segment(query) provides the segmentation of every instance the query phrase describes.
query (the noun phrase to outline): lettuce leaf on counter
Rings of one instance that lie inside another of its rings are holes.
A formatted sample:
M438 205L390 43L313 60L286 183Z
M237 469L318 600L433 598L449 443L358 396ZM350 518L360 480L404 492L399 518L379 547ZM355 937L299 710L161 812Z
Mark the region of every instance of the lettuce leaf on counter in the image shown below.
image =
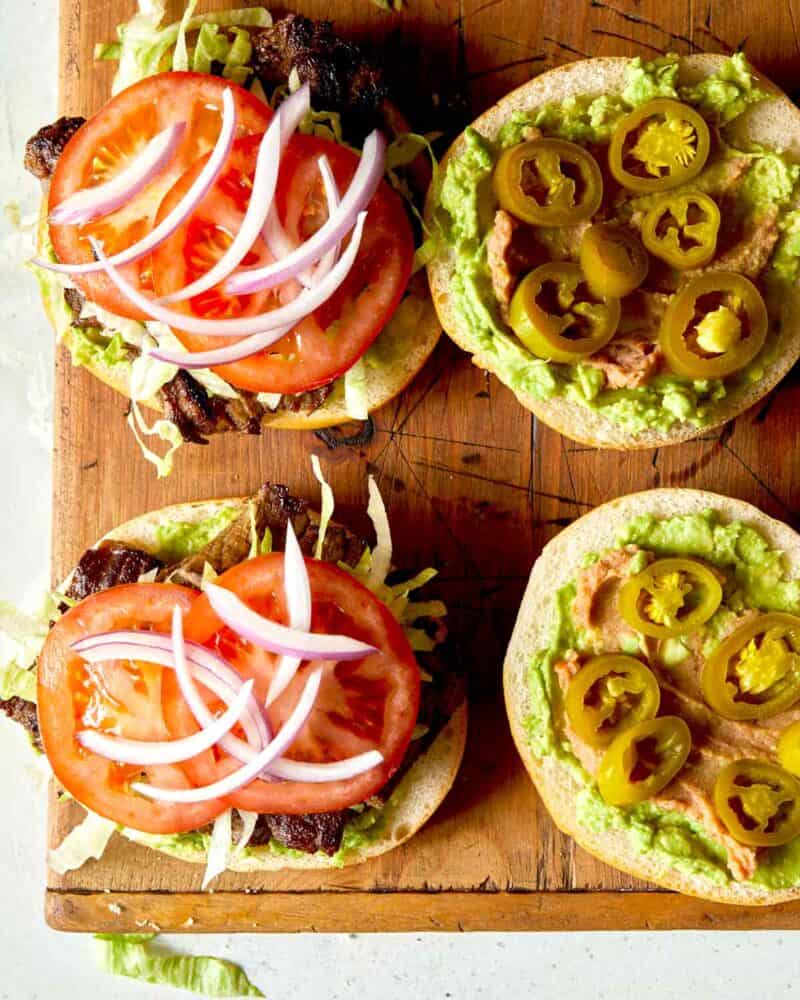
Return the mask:
M161 952L152 947L153 934L98 934L95 939L99 942L99 964L104 971L158 985L191 991L197 995L209 997L264 997L263 993L252 984L242 969L227 960L206 956L195 956Z

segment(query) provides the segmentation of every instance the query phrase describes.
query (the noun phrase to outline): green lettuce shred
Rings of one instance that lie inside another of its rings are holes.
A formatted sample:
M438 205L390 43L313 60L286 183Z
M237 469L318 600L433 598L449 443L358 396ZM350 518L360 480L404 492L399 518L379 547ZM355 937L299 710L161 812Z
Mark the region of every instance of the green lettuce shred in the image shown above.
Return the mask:
M114 94L146 77L175 68L189 69L194 56L187 43L187 36L196 31L200 33L205 25L212 25L218 30L268 27L272 22L271 16L265 7L250 7L193 15L196 0L191 0L181 21L162 27L166 6L164 0L139 0L138 12L128 21L117 27L118 42L101 44L95 48L95 57L101 59L116 59L120 63L111 89ZM228 71L225 75L239 83L243 83L249 74L246 64L250 56L248 48L235 30L233 43L225 37L224 68ZM199 59L201 66L216 33L206 32L203 41L205 48Z
M69 871L78 869L89 860L101 858L111 837L118 827L116 823L87 810L87 814L81 823L75 826L66 836L58 846L48 852L48 866L55 872L62 875Z
M213 957L184 955L164 952L153 947L152 942L155 935L139 934L100 934L95 936L99 943L98 956L99 965L106 972L139 980L152 984L186 990L205 997L264 997L263 993L252 983L242 969L230 961Z
M362 356L344 375L345 408L348 416L353 420L366 420L369 415L369 400L367 367Z

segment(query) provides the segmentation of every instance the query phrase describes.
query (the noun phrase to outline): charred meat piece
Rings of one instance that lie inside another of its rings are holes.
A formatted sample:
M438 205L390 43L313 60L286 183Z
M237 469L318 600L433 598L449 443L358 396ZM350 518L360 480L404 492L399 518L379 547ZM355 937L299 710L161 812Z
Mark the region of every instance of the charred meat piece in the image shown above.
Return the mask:
M207 443L206 436L215 432L218 428L212 403L204 387L186 371L180 370L170 382L163 386L161 394L167 419L175 423L185 441L201 444Z
M0 700L0 711L13 721L19 724L26 730L33 745L39 752L43 750L38 722L37 709L35 704L17 696L14 696L6 700Z
M275 484L266 484L262 491L266 505L266 522L272 533L273 547L281 551L284 547L287 522L290 516L301 549L305 555L313 555L319 531L319 518L316 512L308 510L308 503L304 500L293 497L286 486ZM343 526L335 523L330 523L326 533L321 555L322 560L336 563L341 562L354 566L358 563L366 545L365 541Z
M323 405L333 390L333 382L309 391L293 395L282 395L277 410L295 413L313 413Z
M259 537L263 536L265 530L268 526L267 505L264 495L267 488L263 487L230 525L209 541L203 548L176 564L165 567L159 575L159 579L196 586L207 562L219 575L248 558L251 547L253 526Z
M181 370L160 390L166 417L177 425L185 441L204 445L209 435L233 430L251 434L259 434L266 409L253 394L241 390L237 398L229 399L209 395L203 386L187 371ZM334 385L330 384L304 393L281 396L276 409L296 413L312 413L321 407L332 391Z
M66 593L67 597L77 600L81 600L91 594L105 590L115 585L136 582L141 575L161 566L160 561L148 553L112 540L102 541L97 548L87 550L82 556L76 568Z
M24 166L28 171L41 180L49 180L55 169L57 162L71 136L87 121L82 117L61 117L54 123L44 126L27 141L25 149Z
M348 810L336 812L314 814L284 815L260 814L256 823L250 842L254 846L266 844L272 839L292 849L308 853L321 851L330 856L334 855L340 847L343 833L349 814Z
M290 14L253 36L253 67L258 77L269 86L284 84L294 68L301 81L309 83L316 106L341 113L352 126L363 132L376 124L379 109L387 93L382 71L366 57L358 46L337 36L330 21L314 21L298 14Z

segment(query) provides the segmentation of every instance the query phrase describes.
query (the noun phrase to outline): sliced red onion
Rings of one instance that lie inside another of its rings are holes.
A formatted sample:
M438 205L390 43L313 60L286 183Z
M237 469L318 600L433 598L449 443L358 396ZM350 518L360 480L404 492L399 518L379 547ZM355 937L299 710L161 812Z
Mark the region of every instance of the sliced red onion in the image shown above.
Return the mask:
M365 772L383 763L384 757L378 750L370 750L358 755L337 761L318 763L303 762L282 758L269 765L269 774L284 780L313 783L321 783L349 779Z
M231 90L227 88L222 94L223 112L220 132L211 155L186 194L165 218L138 242L112 256L81 264L62 264L40 259L33 261L40 267L60 273L75 275L96 272L122 266L140 258L155 249L177 229L194 210L214 183L227 160L235 137L237 121L236 107ZM90 239L93 247L97 253L96 241Z
M273 202L280 163L281 141L281 110L273 118L259 146L252 188L247 208L240 227L229 247L215 265L198 279L186 286L157 300L165 304L189 299L215 286L230 275L250 250L260 233Z
M256 334L244 338L230 347L211 349L207 351L187 352L156 347L147 351L148 355L163 362L176 365L187 370L212 367L235 362L251 356L269 347L294 327L286 326L280 330Z
M212 747L239 722L252 692L253 680L244 683L228 709L211 724L188 737L169 741L146 741L123 738L91 730L83 730L77 733L77 738L83 747L103 757L114 761L136 765L153 765L178 763L196 756Z
M230 277L225 286L226 293L233 295L248 294L281 285L318 261L327 251L341 242L354 225L358 216L364 211L375 193L383 175L386 140L379 131L375 130L366 138L358 168L337 210L316 233L284 258L263 267L240 272Z
M359 249L366 213L362 213L358 217L350 242L339 260L326 277L315 287L307 290L285 305L255 316L218 320L204 319L169 309L147 298L127 280L104 253L98 240L89 238L98 258L98 262L114 284L134 305L151 318L183 331L203 336L244 337L252 334L272 332L272 343L285 334L287 326L291 328L314 311L332 295L343 282L352 267Z
M187 369L203 368L230 363L249 357L270 346L274 341L274 331L266 334L256 334L244 339L232 347L214 349L201 352L185 352L156 348L150 349L147 353L158 360ZM329 216L335 211L339 203L339 195L335 179L326 156L322 155L318 160L328 203ZM299 276L301 281L310 286L322 279L331 269L336 261L339 250L338 244L327 252L306 279L303 274ZM289 240L277 221L277 213L272 212L284 239ZM293 327L287 326L283 332L288 333Z
M318 164L326 196L328 212L328 218L332 217L338 209L340 202L339 190L327 157L325 154L319 157ZM329 272L336 262L341 244L337 243L322 257L312 272L311 284L315 284L323 278Z
M139 782L132 783L131 788L136 792L146 797L160 801L187 803L199 802L229 795L253 780L291 745L305 724L312 711L320 686L322 672L320 667L310 675L295 707L280 730L271 743L240 768L214 783L199 788L187 789L166 788Z
M279 107L279 112L281 116L281 151L284 151L292 137L310 110L310 86L306 81L295 91L286 97Z
M160 173L173 157L184 135L186 128L186 122L176 122L156 135L125 169L105 183L79 190L65 199L50 214L48 222L55 225L80 224L110 214L135 196Z
M175 666L170 636L140 631L121 630L89 637L74 644L72 648L88 662L97 663L114 659L128 659L150 662L173 670ZM241 677L236 670L207 648L186 640L184 646L196 680L227 704L231 704L242 683ZM271 737L269 725L256 699L252 697L241 723L249 744L259 747L265 745ZM241 746L249 749L247 744L228 733L221 742L225 750L240 759ZM205 725L213 717L212 713L206 708Z
M304 558L301 551L290 518L287 524L284 558L284 588L290 627L306 632L310 631L312 606L310 584ZM298 657L283 655L279 660L264 703L268 707L286 689L296 673L302 660Z
M181 692L202 731L209 726L214 717L197 689L194 678L188 667L186 644L183 633L182 613L180 607L176 605L173 611L172 634L172 650L176 675ZM220 741L220 746L227 752L239 760L242 746L250 750L250 745L244 743L232 733L227 733ZM251 739L246 728L245 730L251 745L259 752L269 741L268 731L257 734L255 739Z
M319 659L339 661L361 659L378 651L375 647L344 635L330 635L303 631L282 625L261 616L250 608L234 593L215 584L207 583L205 591L214 612L241 637L259 647L275 653L306 659Z
M262 231L262 237L270 253L275 260L282 260L298 248L298 243L289 237L281 223L277 211L273 204ZM307 288L310 284L310 273L304 271L296 276Z
M353 777L382 763L384 757L377 751L369 751L351 758L319 764L293 761L281 758L273 761L258 776L260 780L270 780L273 776L296 781L323 782ZM200 727L208 727L214 717L197 690L192 676L185 666L185 642L180 608L176 606L173 612L172 638L175 668L181 690ZM287 592L291 618L293 607L296 614L296 621L299 626L310 627L311 601L310 587L302 588L299 569L301 565L307 586L309 577L290 521L287 527L287 540L285 562L298 563L291 569L285 569L285 579L287 573L294 574L295 584L291 598ZM220 741L220 746L243 763L247 763L267 744L246 743L229 732ZM281 691L291 680L301 660L292 658L282 659L295 665ZM272 700L268 694L267 704Z
M300 88L288 97L280 107L284 117L281 139L281 150L282 154L299 125L310 109L310 87L305 82ZM280 222L276 206L273 204L267 217L262 234L269 251L276 260L283 259L298 246L287 234ZM308 274L304 272L299 278L304 285L309 286L311 282Z

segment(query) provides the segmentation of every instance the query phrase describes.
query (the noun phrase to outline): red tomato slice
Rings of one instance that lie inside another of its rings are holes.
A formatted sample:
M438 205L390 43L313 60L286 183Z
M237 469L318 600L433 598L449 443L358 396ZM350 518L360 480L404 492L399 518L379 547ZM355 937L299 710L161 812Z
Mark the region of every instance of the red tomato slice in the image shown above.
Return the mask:
M115 763L82 749L75 736L83 728L96 728L129 738L147 740L170 739L162 711L162 686L167 671L155 665L130 661L114 661L90 666L68 647L85 636L117 629L139 629L169 633L173 607L178 604L186 613L195 599L195 592L182 586L155 583L121 585L88 597L66 613L51 629L38 662L38 717L44 748L57 779L77 800L95 812L118 823L147 833L166 834L198 829L212 820L227 807L221 800L186 805L155 802L130 791L130 782L143 778L155 785L177 788L194 787L180 766L166 765L143 767Z
M398 305L410 277L414 250L413 235L401 198L383 181L371 202L357 259L344 284L321 308L268 350L241 361L214 368L231 385L254 392L299 393L328 383L351 368L379 334ZM259 139L240 139L225 170L191 219L156 250L152 256L155 289L160 296L181 289L209 269L226 249L240 225L248 203ZM359 163L355 153L329 140L299 134L292 138L282 160L276 197L279 215L288 233L298 240L305 240L327 220L327 208L316 160L326 154L341 192L345 190ZM280 304L280 294L273 291L238 297L226 296L221 286L172 307L201 317L228 317L253 315ZM158 216L166 215L193 181L202 164L195 164L165 197ZM174 331L189 350L200 351L232 344L232 338L204 337ZM271 262L273 258L260 239L243 263L249 267Z
M108 253L118 253L151 231L160 202L178 178L199 159L207 155L217 139L220 127L223 90L230 87L235 98L239 136L264 133L273 114L265 103L231 81L207 74L168 72L145 79L116 95L73 136L59 159L50 187L49 211L75 191L107 181L130 163L152 137L178 120L187 122L186 134L169 166L130 202L113 213L85 225L50 225L50 234L58 259L63 263L82 263L95 259L87 238L90 234L100 239ZM75 283L89 300L116 314L140 320L147 319L113 285L104 273L74 277ZM151 264L149 255L124 267L123 274L144 292L152 292Z
M307 559L312 595L312 631L348 635L373 644L380 652L357 662L324 663L322 683L312 714L286 756L309 762L334 761L376 748L383 752L384 764L349 780L317 783L253 781L227 799L234 807L258 812L294 814L337 810L361 802L380 789L398 768L410 740L418 714L420 683L418 664L403 631L385 605L347 573L330 564ZM263 704L278 658L248 643L224 625L213 612L205 595L198 597L185 621L185 636L216 650L246 678L255 678L255 695ZM283 555L277 553L249 560L222 574L216 582L234 592L252 608L275 621L287 621L283 585ZM242 765L217 747L183 764L188 775L200 785L215 781ZM188 735L198 728L173 678L164 676L164 716L174 737ZM272 731L278 731L296 703L310 672L319 664L303 663L290 687L267 709ZM209 694L209 704L219 708Z

